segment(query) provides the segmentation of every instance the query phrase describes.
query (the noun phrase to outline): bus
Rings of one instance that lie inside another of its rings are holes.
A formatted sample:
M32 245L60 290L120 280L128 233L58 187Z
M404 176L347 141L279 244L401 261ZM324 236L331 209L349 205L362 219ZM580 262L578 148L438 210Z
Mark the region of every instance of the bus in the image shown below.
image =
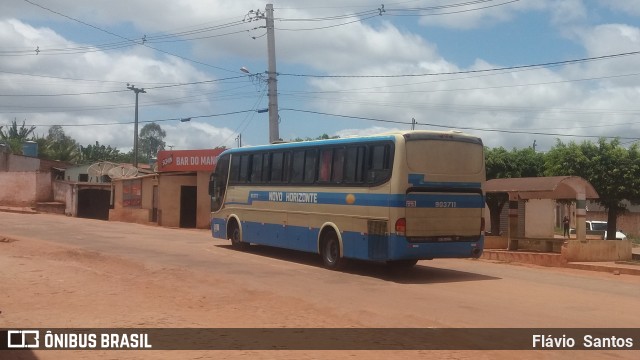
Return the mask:
M485 203L483 188L485 180L484 147L480 138L456 131L425 131L414 130L376 135L257 146L229 149L220 154L209 184L211 200L211 230L214 238L228 239L236 249L246 249L251 243L320 254L326 268L340 270L349 259L383 262L395 267L412 267L420 260L440 258L477 258L482 254L484 241L484 213Z

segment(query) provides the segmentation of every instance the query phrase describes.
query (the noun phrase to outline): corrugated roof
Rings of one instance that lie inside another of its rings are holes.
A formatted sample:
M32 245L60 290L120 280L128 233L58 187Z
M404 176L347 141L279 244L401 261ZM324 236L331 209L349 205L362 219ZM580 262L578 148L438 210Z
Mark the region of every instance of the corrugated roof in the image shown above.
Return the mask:
M486 182L485 187L485 192L490 193L496 192L517 193L520 199L575 199L578 192L584 192L587 199L597 199L599 196L591 184L583 178L575 176L557 176L553 177L538 177L516 178L493 179Z

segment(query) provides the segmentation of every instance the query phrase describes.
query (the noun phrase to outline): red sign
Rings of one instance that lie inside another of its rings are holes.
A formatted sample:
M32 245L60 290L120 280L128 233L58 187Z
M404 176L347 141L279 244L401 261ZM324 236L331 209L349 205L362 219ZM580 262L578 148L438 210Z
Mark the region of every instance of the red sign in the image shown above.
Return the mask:
M169 150L159 151L157 155L157 160L158 172L175 171L214 171L217 156L225 149L207 149L205 150Z

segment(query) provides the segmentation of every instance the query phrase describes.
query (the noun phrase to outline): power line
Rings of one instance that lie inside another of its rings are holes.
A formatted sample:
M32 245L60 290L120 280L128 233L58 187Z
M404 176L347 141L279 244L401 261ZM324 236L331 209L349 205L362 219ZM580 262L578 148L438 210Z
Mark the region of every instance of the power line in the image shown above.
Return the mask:
M400 9L387 9L387 16L428 16L447 15L463 13L474 11L482 10L495 7L506 5L520 1L521 0L512 0L503 2L498 4L494 4L476 8L469 9L435 13L422 13L422 11L430 11L446 9L454 7L471 6L469 5L491 2L495 0L479 0L477 1L471 1L466 3L450 5L428 7L422 8ZM416 14L392 14L395 12L416 12Z
M568 60L543 63L523 65L497 68L459 71L431 73L411 74L381 75L328 75L306 74L284 73L278 73L279 76L306 77L317 78L393 78L434 76L467 74L514 70L552 67L594 61L598 61L621 57L637 55L640 54L640 51L632 51L634 52L629 52L592 57Z
M397 17L406 16L426 16L447 15L481 10L494 7L501 6L520 1L521 0L512 0L501 3L475 8L448 12L434 13L421 13L424 11L430 11L454 8L463 7L496 1L494 0L476 0L462 3L453 4L421 8L393 9L385 8L384 4L379 8L351 14L311 18L303 18L291 19L281 18L275 19L281 22L308 22L331 21L341 20L355 17L359 19L343 23L319 27L309 28L284 28L278 27L277 30L284 31L305 31L320 30L339 27L359 22L363 22L370 19L381 16L393 16ZM405 14L407 12L413 14Z
M92 28L111 35L120 38L129 42L135 45L141 45L162 53L182 59L186 61L192 62L201 65L233 73L237 73L239 71L235 71L216 66L205 63L166 51L150 46L143 41L139 43L136 41L99 27L83 21L64 14L43 6L34 2L30 0L22 0L32 5L79 23Z
M329 94L360 93L375 94L418 93L444 92L459 91L468 91L494 89L521 87L559 84L575 82L600 80L636 76L640 75L640 73L630 73L632 74L615 75L577 79L562 80L546 82L521 84L504 85L500 85L484 87L460 88L421 90L389 91L373 91L369 92L361 91L359 90L367 90L385 88L390 87L409 86L424 84L425 83L419 83L395 85L390 85L375 87L338 90L330 91L308 91L292 92L289 94ZM435 81L431 83L437 83L440 81ZM459 80L457 79L449 79L452 80Z
M111 91L102 91L90 92L70 93L46 94L0 94L1 97L47 97L68 96L91 95L113 93L126 92L126 90L113 90ZM225 78L183 83L178 83L167 85L161 85L149 87L145 87L148 89L159 89L175 87L203 84L211 83L230 80L237 79L245 78L247 76L241 75L237 76Z
M531 131L482 128L459 126L443 125L430 123L399 121L381 119L366 117L345 115L314 111L289 108L284 108L280 111L289 111L337 117L370 121L405 125L410 126L414 124L439 128L464 130L468 130L488 132L493 132L513 134L522 134L548 136L570 137L581 138L615 138L623 140L640 140L640 138L615 136L582 135L566 134L546 132Z
M102 91L90 92L70 93L48 94L0 94L0 97L52 97L69 96L92 95L102 94L115 93L126 92L126 90L114 90L110 91Z
M134 121L130 121L126 122L116 122L96 123L74 124L25 124L25 126L44 127L58 126L63 127L76 127L99 126L126 125L134 124ZM239 114L243 113L252 112L258 112L258 110L253 109L251 110L245 110L222 113L193 116L186 117L191 119L206 118L216 117ZM164 119L144 120L138 122L140 123L166 122L175 121L181 121L185 119L185 116L181 118L168 118Z

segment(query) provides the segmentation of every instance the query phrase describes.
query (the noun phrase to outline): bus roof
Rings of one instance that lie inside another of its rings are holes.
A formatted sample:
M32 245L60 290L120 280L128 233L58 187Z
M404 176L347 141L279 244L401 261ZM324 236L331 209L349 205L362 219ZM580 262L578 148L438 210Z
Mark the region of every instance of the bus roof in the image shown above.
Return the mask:
M226 150L223 154L229 153L258 151L263 150L286 149L313 146L317 145L346 144L381 141L394 141L399 137L403 137L406 139L445 139L469 141L482 145L482 140L478 137L463 133L459 131L440 131L418 130L408 130L406 131L394 131L372 135L360 136L353 136L341 138L304 141L296 142L284 142L230 149Z

